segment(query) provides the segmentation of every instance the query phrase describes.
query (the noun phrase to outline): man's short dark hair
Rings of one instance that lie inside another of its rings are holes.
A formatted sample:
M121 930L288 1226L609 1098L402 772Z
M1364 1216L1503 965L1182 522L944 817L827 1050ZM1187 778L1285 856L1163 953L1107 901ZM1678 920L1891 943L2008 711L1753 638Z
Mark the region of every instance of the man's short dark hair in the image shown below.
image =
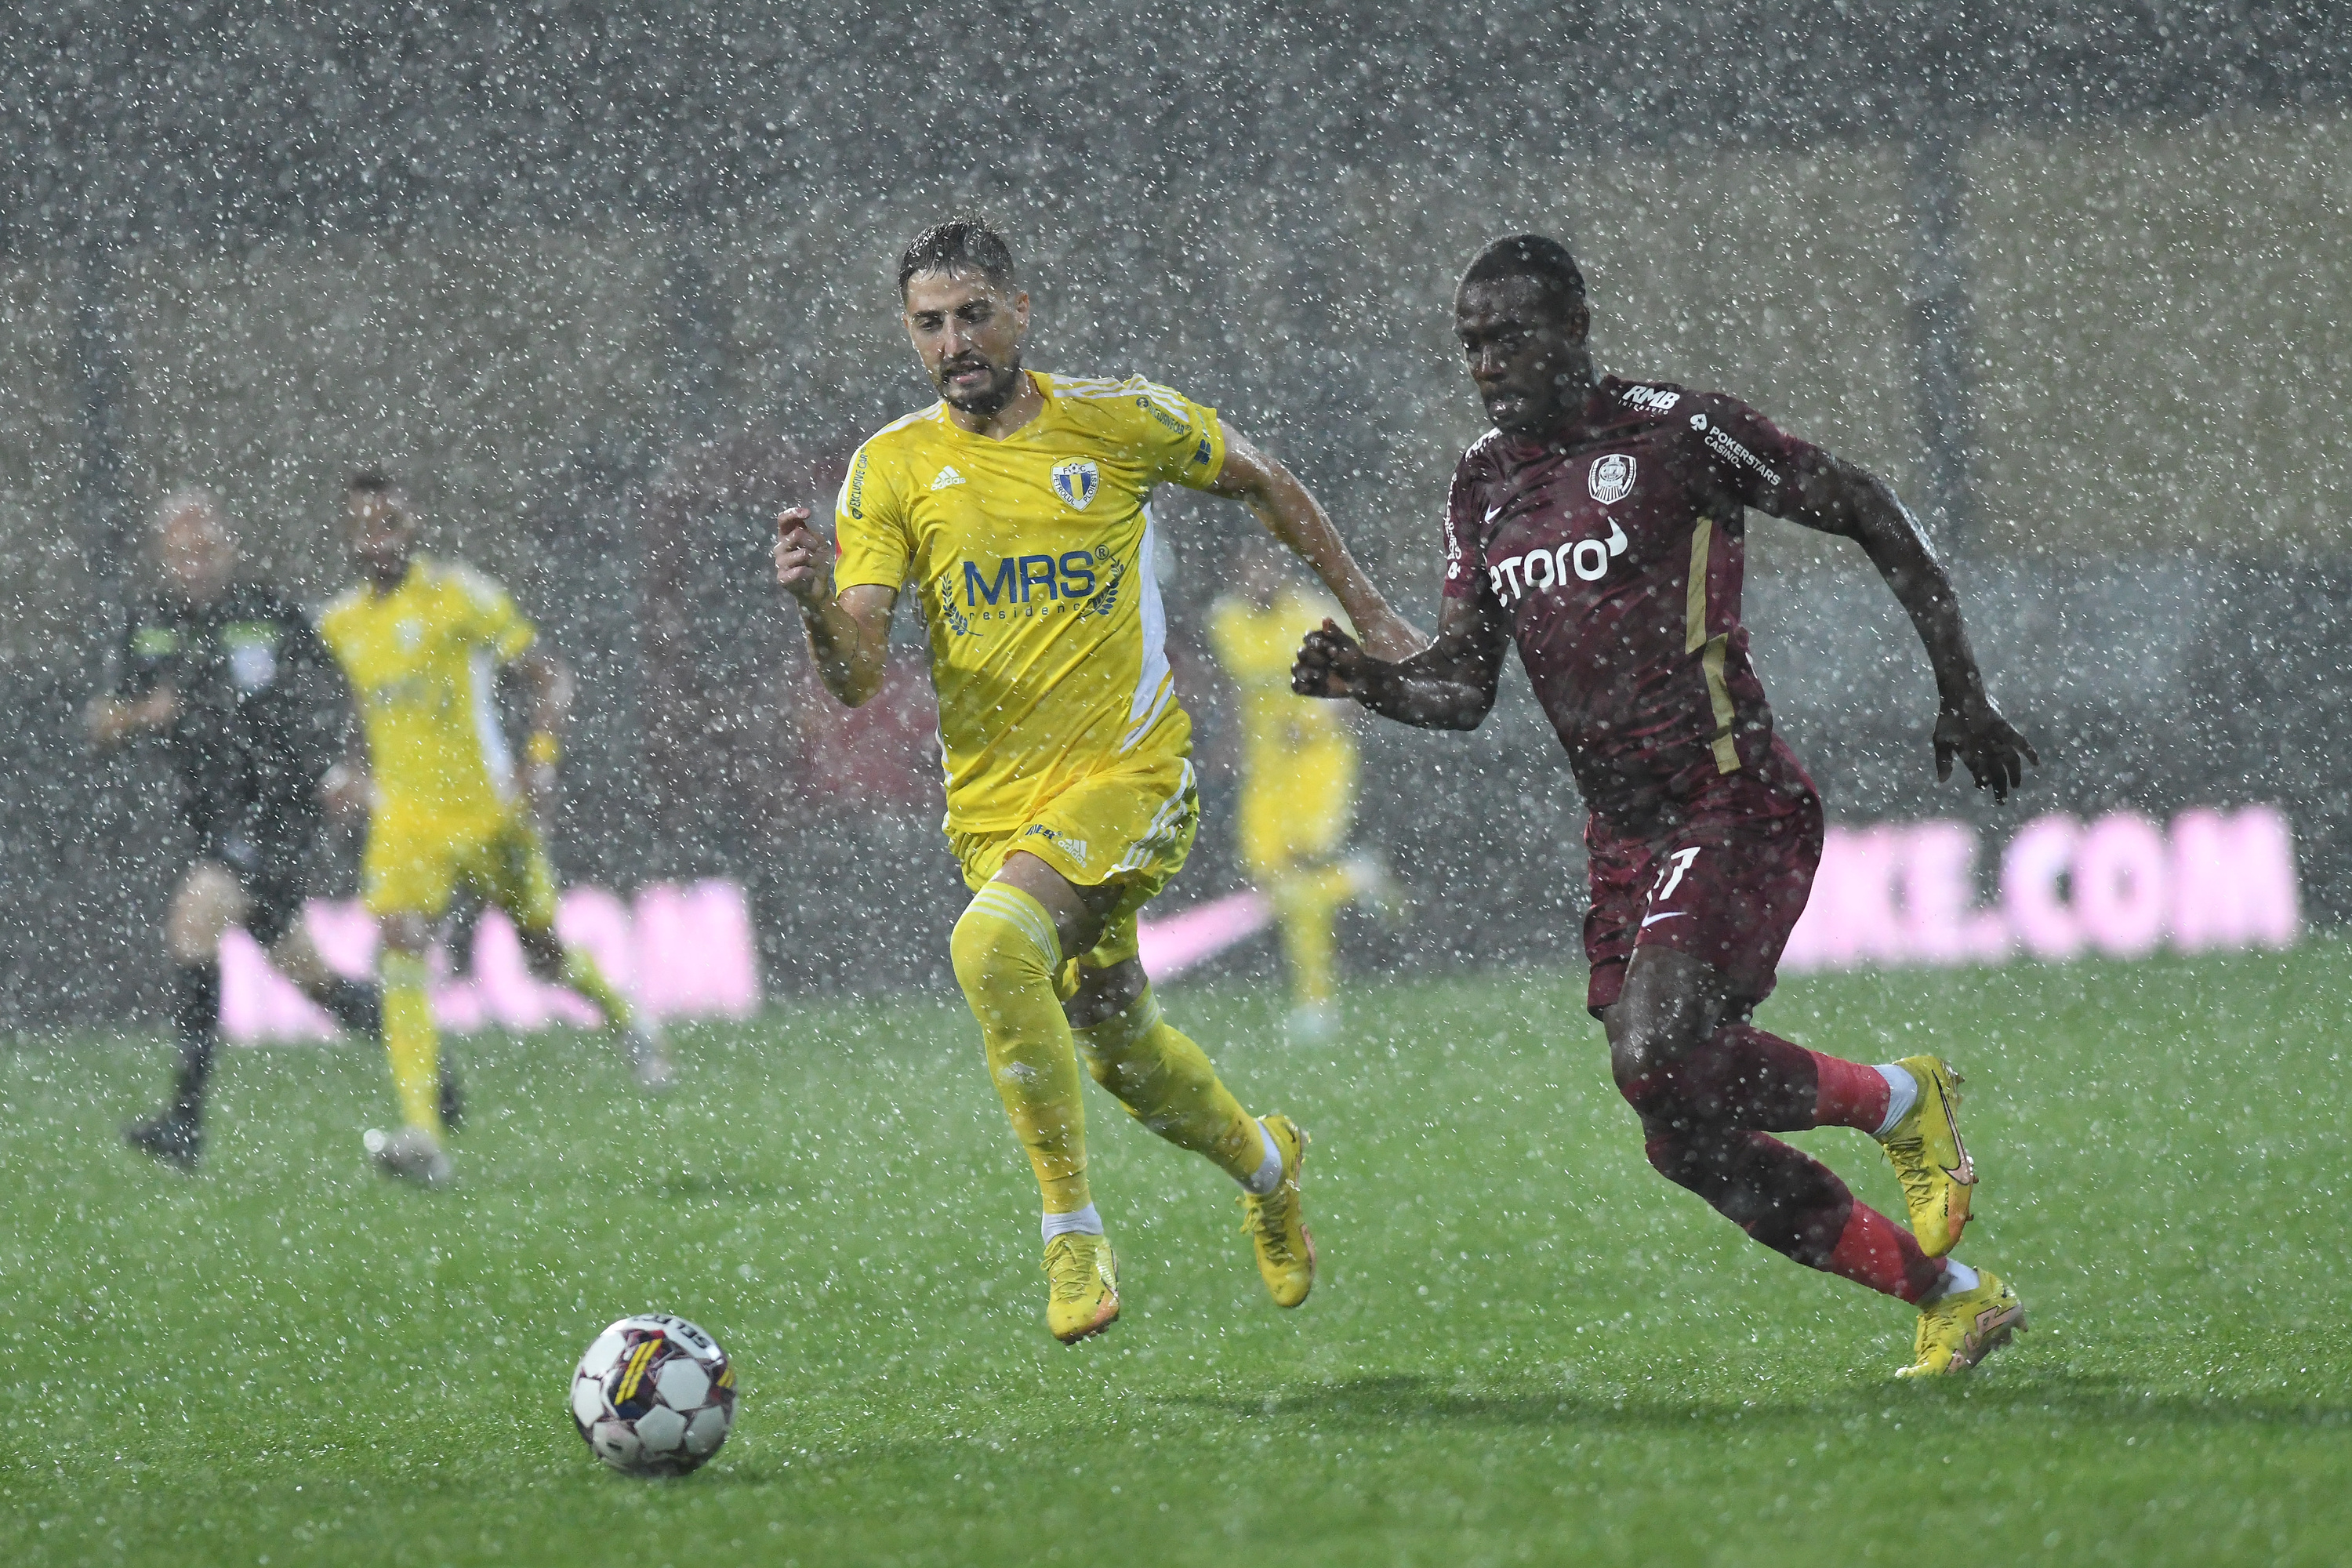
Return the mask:
M404 489L381 467L369 466L352 471L346 481L349 494L377 497L383 508L412 525L416 521Z
M898 281L903 301L910 278L921 272L977 273L1000 288L1013 288L1016 279L1011 254L1002 238L981 219L960 216L925 230L908 246L899 261Z
M1587 289L1583 276L1566 247L1547 236L1528 234L1504 237L1489 242L1472 261L1461 279L1460 288L1516 278L1531 278L1544 286L1557 310L1564 313L1584 300Z

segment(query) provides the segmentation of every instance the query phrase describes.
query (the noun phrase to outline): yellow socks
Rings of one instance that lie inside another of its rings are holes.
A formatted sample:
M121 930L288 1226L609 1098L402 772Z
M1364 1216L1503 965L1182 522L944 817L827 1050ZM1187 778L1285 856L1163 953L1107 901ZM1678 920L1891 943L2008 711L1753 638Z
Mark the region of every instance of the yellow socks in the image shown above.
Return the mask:
M1292 974L1294 999L1303 1006L1328 1003L1335 994L1336 949L1335 924L1337 913L1355 894L1355 880L1343 867L1330 866L1312 870L1285 874L1273 879L1273 898L1285 954Z
M593 955L583 947L565 945L561 983L583 995L600 1010L608 1027L625 1030L634 1023L634 1014L629 1003L606 978Z
M991 1076L1016 1133L1031 1160L1049 1216L1088 1209L1083 1110L1075 1045L1055 983L1065 963L1051 917L1040 902L1016 889L992 881L978 892L954 927L950 949L956 976L981 1026Z
M1091 1075L1150 1131L1180 1147L1203 1155L1238 1181L1248 1181L1261 1169L1266 1146L1257 1124L1223 1086L1198 1045L1167 1023L1148 985L1134 1004L1117 1016L1075 1033Z
M379 958L379 974L382 989L383 1034L397 1095L405 1123L439 1138L443 1131L439 1110L437 1035L426 990L427 970L425 959L387 948Z

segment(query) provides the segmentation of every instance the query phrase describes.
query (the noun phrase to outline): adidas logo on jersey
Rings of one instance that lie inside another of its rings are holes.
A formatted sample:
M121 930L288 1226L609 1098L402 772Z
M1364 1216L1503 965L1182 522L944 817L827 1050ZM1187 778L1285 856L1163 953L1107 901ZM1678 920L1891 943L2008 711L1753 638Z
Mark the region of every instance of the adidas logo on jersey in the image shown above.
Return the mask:
M950 465L942 467L934 479L929 488L934 492L966 482L963 477Z

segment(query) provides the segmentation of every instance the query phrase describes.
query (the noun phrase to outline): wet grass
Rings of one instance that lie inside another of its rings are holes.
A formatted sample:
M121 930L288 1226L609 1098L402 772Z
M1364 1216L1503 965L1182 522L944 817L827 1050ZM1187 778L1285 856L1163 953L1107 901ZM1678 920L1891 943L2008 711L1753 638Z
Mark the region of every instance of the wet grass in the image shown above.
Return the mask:
M671 1101L642 1103L601 1041L567 1033L463 1045L476 1112L459 1142L462 1186L440 1196L388 1188L361 1169L357 1131L389 1110L381 1064L358 1049L232 1052L205 1171L188 1180L134 1159L113 1131L160 1087L157 1045L20 1045L0 1057L0 1294L11 1373L0 1501L18 1563L2324 1563L2342 1560L2352 1418L2342 1045L2352 948L2323 942L2285 956L1792 981L1759 1020L1815 1047L1873 1060L1937 1046L1968 1071L1983 1193L1965 1255L2020 1284L2036 1327L1975 1379L1926 1388L1889 1380L1909 1346L1907 1311L1766 1255L1646 1169L1570 974L1362 986L1351 1041L1304 1050L1274 1044L1275 999L1251 992L1173 991L1169 1002L1254 1106L1292 1110L1317 1133L1309 1194L1325 1273L1307 1308L1279 1313L1256 1285L1229 1184L1093 1100L1097 1193L1121 1247L1127 1317L1103 1340L1066 1352L1043 1334L1031 1189L980 1072L969 1015L943 1002L807 1007L679 1037L691 1076ZM697 1317L738 1356L745 1393L736 1436L713 1467L678 1483L638 1484L603 1472L572 1434L563 1399L571 1360L609 1318L656 1306ZM1854 1133L1808 1135L1866 1197L1894 1206L1893 1178Z

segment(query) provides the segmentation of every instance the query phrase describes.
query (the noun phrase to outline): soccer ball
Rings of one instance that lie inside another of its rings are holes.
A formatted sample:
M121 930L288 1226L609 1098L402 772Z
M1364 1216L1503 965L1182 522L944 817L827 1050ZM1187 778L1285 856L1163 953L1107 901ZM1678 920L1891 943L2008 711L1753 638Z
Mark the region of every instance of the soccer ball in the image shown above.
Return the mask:
M645 1314L617 1320L598 1336L577 1364L571 1391L571 1410L582 1436L600 1460L625 1474L646 1477L678 1476L695 1469L715 1454L729 1435L736 1397L735 1375L727 1355L713 1337L688 1320L665 1314Z

